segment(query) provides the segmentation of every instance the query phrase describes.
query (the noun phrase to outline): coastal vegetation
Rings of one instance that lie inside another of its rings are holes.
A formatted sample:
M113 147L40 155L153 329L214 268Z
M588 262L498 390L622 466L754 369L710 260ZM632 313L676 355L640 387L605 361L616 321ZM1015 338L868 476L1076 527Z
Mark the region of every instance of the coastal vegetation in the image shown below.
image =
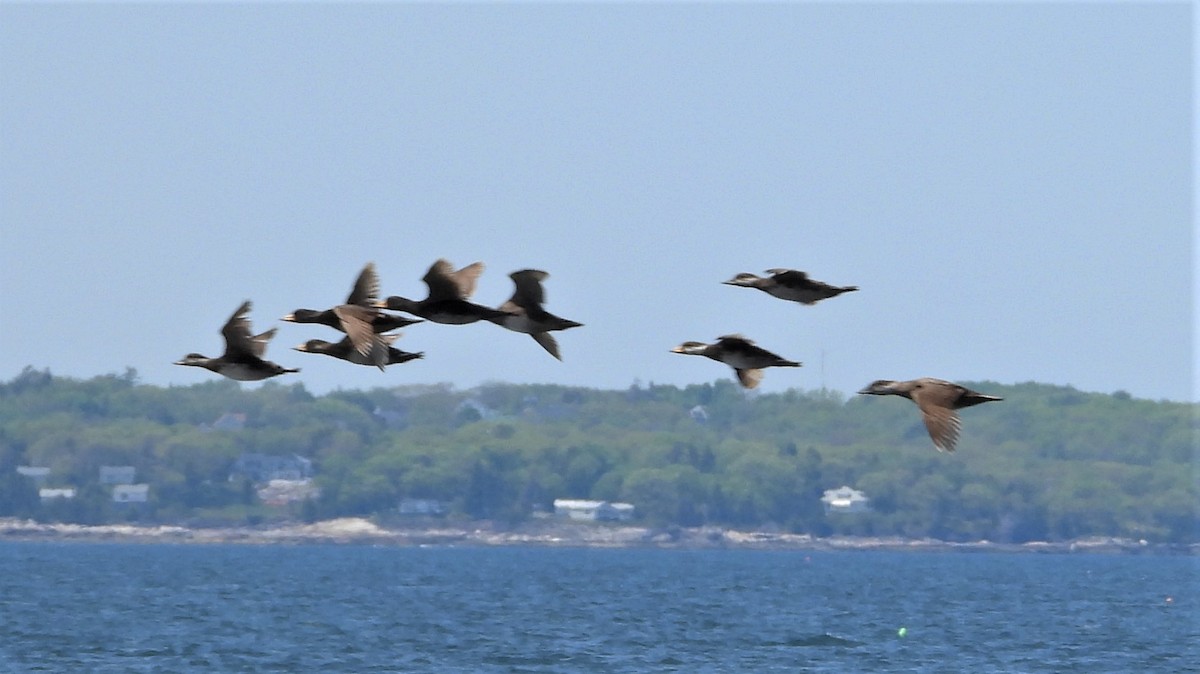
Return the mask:
M141 384L134 371L82 380L30 368L0 386L0 515L85 523L130 521L201 524L368 516L394 520L404 498L444 503L447 518L519 521L549 512L558 497L634 503L640 522L656 526L725 526L828 535L841 534L1013 542L1113 536L1190 544L1198 540L1195 453L1198 406L1035 383L961 382L973 389L1005 397L1004 402L965 410L958 452L935 452L915 407L906 401L845 395L827 390L793 390L776 394L747 394L731 381L681 387L636 383L623 390L497 383L460 391L448 385L343 390L315 396L298 383L243 387L226 379L172 388ZM262 502L254 478L236 470L240 456L301 456L311 461L317 497L276 506ZM146 503L118 503L97 477L101 466L132 466L150 489ZM820 496L845 484L868 495L872 510L861 513L826 513ZM74 498L42 499L38 487L75 489ZM31 466L49 469L40 485L16 468Z

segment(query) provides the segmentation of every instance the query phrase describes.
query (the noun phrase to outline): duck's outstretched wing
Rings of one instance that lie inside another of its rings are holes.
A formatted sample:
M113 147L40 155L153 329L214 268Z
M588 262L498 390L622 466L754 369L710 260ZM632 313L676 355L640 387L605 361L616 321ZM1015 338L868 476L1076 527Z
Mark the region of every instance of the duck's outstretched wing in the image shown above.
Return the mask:
M273 336L275 330L270 330L257 336L251 336L250 322L248 317L252 304L248 299L232 314L222 328L221 333L226 343L225 355L230 358L250 356L258 358L265 352L266 341Z
M921 411L926 427L935 446L940 451L953 452L961 432L961 421L954 408L956 402L966 389L950 382L931 378L924 378L916 381L917 385L912 389L911 398Z
M551 355L560 361L562 360L557 342L554 336L548 332L540 332L538 333L532 333L531 337Z
M740 383L744 388L753 389L759 385L764 377L764 373L762 369L739 369L735 368L735 372Z
M483 273L484 266L482 262L476 262L459 270L455 271L452 264L444 259L439 259L429 269L423 279L429 289L429 301L440 301L460 299L465 301L473 294L479 277Z
M511 301L521 306L540 305L545 302L545 294L542 282L550 276L546 271L533 269L526 269L509 274L515 285L515 291Z
M337 307L333 310L339 321L351 344L356 351L381 368L387 363L387 345L375 332L372 322L377 312L371 308L349 304Z
M939 407L926 407L922 406L921 410L925 424L934 445L939 451L954 452L961 430L961 421L957 413L950 409Z
M358 276L351 292L347 299L345 304L367 307L372 306L378 299L380 290L378 276L373 262L368 262Z

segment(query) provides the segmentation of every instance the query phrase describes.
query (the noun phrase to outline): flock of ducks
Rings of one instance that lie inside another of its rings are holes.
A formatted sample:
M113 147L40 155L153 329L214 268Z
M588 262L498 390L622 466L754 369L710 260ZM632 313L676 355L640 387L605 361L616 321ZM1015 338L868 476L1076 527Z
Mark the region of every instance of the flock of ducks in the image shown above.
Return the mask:
M320 324L340 330L345 335L338 343L312 338L294 349L304 352L322 354L360 365L384 368L424 357L422 352L406 352L392 345L402 333L392 331L423 321L452 325L488 321L512 331L527 334L553 357L562 360L553 332L579 327L583 324L559 317L544 310L545 295L542 284L550 274L537 269L525 269L509 274L516 287L511 298L495 309L469 301L485 266L480 261L456 270L448 260L438 259L421 279L428 287L428 296L420 301L394 295L380 300L379 282L374 263L368 263L360 273L345 303L325 310L298 309L282 318L286 322ZM1002 398L976 392L951 382L929 377L907 381L877 380L857 393L869 395L898 395L917 404L934 445L939 451L954 452L962 426L956 410ZM236 381L257 381L299 371L264 359L265 349L276 328L253 336L248 317L252 302L245 301L221 328L227 346L222 356L211 358L192 352L174 364L201 367ZM689 340L672 349L674 353L703 356L730 366L743 388L753 389L761 382L765 367L800 367L803 363L789 360L760 347L746 337L737 334L721 336L712 344ZM723 284L755 288L779 299L809 305L859 289L855 286L835 286L810 278L804 271L771 268L764 277L742 272Z
M456 271L450 262L440 259L432 265L422 279L429 289L427 298L417 301L396 295L380 300L379 282L374 263L368 263L360 273L345 303L325 310L297 309L281 319L288 322L326 325L345 334L338 343L312 338L294 349L298 351L328 355L354 364L378 367L382 371L387 367L423 357L423 353L407 352L392 346L402 333L391 331L426 320L440 324L463 325L483 320L495 323L512 331L528 334L551 355L561 360L558 344L550 332L580 327L580 323L556 316L543 309L545 294L541 284L550 275L542 270L526 269L509 274L515 285L513 296L496 310L469 301L484 267L480 261ZM175 364L201 367L238 381L256 381L300 370L286 368L263 358L267 341L274 335L274 329L252 337L248 317L251 303L246 300L222 327L227 349L222 356L210 358L197 353L189 354ZM397 315L388 311L404 312L419 318Z

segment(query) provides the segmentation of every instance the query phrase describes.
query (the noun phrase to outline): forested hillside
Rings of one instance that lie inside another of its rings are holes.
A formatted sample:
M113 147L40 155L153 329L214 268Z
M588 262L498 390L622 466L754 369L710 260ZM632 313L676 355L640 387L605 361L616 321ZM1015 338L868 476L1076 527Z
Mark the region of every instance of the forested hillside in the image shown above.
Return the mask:
M1109 535L1168 542L1197 542L1196 406L1038 384L963 383L1006 400L962 411L963 435L955 454L934 451L914 405L899 398L850 397L819 390L749 396L730 381L685 387L638 385L618 391L543 385L494 384L470 390L411 386L312 395L300 384L245 388L224 379L182 388L139 385L135 371L80 381L30 369L0 386L0 515L92 522L127 520L200 523L365 515L393 517L402 498L434 499L448 505L447 517L519 520L550 509L554 498L588 498L633 503L643 523L770 528L824 535L835 533L1015 542ZM239 457L249 453L311 458L319 498L279 508L260 503L251 479L232 470ZM97 477L100 466L135 466L138 481L151 485L148 503L115 504ZM820 500L823 490L849 485L869 495L873 512L825 514ZM33 480L17 472L18 465L49 468L43 487L75 487L76 498L43 501Z

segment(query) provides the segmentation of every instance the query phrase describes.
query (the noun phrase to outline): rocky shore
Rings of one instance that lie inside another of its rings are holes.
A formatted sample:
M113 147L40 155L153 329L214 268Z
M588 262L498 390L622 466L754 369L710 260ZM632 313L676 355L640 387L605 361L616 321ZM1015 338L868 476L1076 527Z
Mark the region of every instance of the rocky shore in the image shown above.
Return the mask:
M92 526L0 518L0 540L103 541L133 543L241 544L359 544L397 546L529 546L552 547L706 549L722 548L831 551L844 550L971 551L1078 553L1200 554L1200 545L1167 545L1127 539L1098 537L1059 542L997 543L988 541L960 542L892 537L861 537L839 536L821 538L799 534L739 531L719 528L654 528L542 520L516 526L502 526L484 522L391 526L384 527L364 518L343 518L306 524L300 523L263 526L209 527L118 524Z

